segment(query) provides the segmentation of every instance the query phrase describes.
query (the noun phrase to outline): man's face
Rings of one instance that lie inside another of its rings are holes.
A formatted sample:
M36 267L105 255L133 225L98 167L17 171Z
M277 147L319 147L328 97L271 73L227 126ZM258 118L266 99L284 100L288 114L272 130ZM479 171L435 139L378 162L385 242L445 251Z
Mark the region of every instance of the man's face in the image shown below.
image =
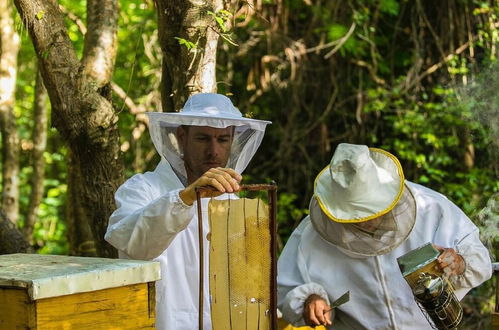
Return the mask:
M193 182L210 169L216 167L225 167L229 159L231 146L233 138L233 127L221 128L215 128L204 126L190 126L188 127L178 127L178 134L179 142L182 148L184 156L184 161L189 184Z
M367 221L353 224L356 226L360 229L367 232L375 232L378 228L383 218L381 217L379 217L372 220Z
M392 212L389 212L381 216L368 221L352 224L356 227L362 231L373 234L378 230L380 230L384 232L389 231L397 230L397 225Z

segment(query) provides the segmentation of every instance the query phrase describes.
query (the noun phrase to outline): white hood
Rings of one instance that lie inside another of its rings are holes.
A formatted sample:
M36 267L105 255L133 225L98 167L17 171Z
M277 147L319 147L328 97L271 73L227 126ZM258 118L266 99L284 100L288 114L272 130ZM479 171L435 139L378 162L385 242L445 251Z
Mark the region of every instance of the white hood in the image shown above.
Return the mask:
M182 183L186 185L187 177L177 136L177 128L182 125L195 126L207 126L217 128L235 127L230 157L226 166L241 174L245 169L258 148L264 136L266 125L272 123L268 121L257 120L243 117L241 113L232 103L228 97L219 94L202 93L193 95L189 98L180 112L171 113L151 112L147 113L149 120L149 129L152 140L158 153L169 162Z

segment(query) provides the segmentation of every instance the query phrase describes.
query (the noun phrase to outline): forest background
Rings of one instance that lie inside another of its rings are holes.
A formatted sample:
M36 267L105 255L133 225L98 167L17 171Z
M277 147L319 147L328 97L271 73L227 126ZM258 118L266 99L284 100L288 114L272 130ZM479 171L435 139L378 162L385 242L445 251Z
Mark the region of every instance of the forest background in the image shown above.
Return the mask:
M52 0L0 0L0 76L1 182L0 253L26 251L47 254L115 256L116 252L101 239L114 205L111 194L129 176L155 168L159 158L148 136L146 111L177 111L190 93L215 90L230 97L245 116L272 121L262 145L244 175L245 183L278 182L279 249L283 246L294 227L306 215L315 176L328 163L338 142L358 143L387 149L400 159L407 179L438 190L463 209L480 228L482 238L497 261L499 244L498 121L499 103L498 26L499 4L495 1L461 0L360 0L348 1L306 0L188 1L90 0L86 1ZM489 324L494 302L494 284L491 280L469 294L464 301L467 324L480 328ZM211 80L200 78L203 72L210 72Z

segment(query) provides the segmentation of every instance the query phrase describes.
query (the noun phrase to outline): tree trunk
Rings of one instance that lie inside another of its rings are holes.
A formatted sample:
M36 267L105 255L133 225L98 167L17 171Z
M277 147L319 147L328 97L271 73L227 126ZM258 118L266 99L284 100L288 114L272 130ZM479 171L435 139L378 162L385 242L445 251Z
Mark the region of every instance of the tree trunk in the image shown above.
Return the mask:
M67 207L67 219L70 219L70 223L68 226L68 239L70 247L70 255L89 256L93 256L97 255L96 244L90 223L86 221L77 221L86 218L86 210L82 200L79 198L80 194L80 190L84 185L83 177L82 173L77 171L81 168L77 165L79 161L77 156L75 156L73 151L69 149L68 156L68 166L71 170L68 173L68 177L67 181L68 185L68 189L67 193L68 203L71 207Z
M32 244L34 238L32 237L34 225L38 216L38 209L43 197L44 187L43 183L44 179L45 163L43 155L46 148L47 140L47 93L40 73L38 72L35 84L34 113L34 126L32 140L33 140L32 161L33 173L30 181L31 189L30 197L23 232L26 239Z
M10 220L6 216L4 212L0 210L0 254L23 253L33 253L32 249L29 243L25 239L22 234Z
M119 13L118 0L87 0L87 33L85 33L85 39L82 62L84 74L95 82L100 90L105 86L109 87L113 72L117 49L117 26ZM107 92L108 100L111 93Z
M1 204L7 216L13 223L17 223L19 208L19 153L20 147L18 133L17 135L16 120L14 114L15 92L17 68L17 56L19 48L19 36L15 31L12 13L11 2L3 0L0 3L0 131L2 139L2 183L3 187Z
M109 82L112 73L116 51L116 40L118 9L117 0L87 0L88 31L85 37L84 56L80 64L73 46L68 36L63 17L56 4L49 0L14 0L16 6L29 33L39 60L43 80L48 92L52 107L52 122L69 146L70 162L68 166L68 181L69 201L68 208L70 230L91 227L91 237L79 232L73 236L73 253L80 254L84 251L92 251L88 255L115 257L117 251L103 239L109 217L115 208L114 199L114 192L123 181L123 169L119 147L118 119L109 98Z
M223 0L198 1L192 0L155 0L158 12L158 22L159 38L163 54L162 95L163 112L180 110L187 98L193 93L206 92L216 92L217 88L215 76L216 54L219 36L217 24L214 17L207 12L215 13L223 8ZM192 43L196 46L190 49L185 45L180 44L181 39Z

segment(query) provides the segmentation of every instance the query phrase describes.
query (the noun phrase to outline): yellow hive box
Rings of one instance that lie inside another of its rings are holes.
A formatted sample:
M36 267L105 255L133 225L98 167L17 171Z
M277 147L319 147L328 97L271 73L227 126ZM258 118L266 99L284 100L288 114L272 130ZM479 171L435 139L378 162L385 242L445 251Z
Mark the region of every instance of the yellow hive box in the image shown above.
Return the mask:
M160 267L158 262L64 256L25 254L12 254L8 255L0 255L0 329L118 329L130 329L155 328L155 294L154 282L160 278Z

